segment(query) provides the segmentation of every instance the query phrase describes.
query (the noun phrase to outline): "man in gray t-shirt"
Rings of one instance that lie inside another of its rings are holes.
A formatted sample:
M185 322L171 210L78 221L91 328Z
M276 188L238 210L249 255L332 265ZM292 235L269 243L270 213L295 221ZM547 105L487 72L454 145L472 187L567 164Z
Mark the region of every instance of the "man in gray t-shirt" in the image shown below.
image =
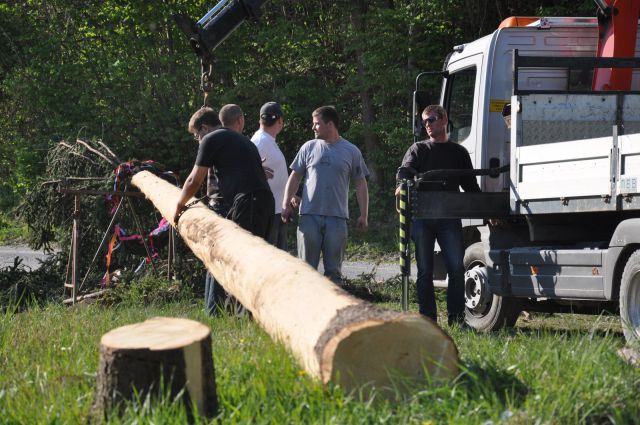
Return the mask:
M353 180L360 212L356 227L365 232L368 227L368 187L366 179L369 173L359 149L341 137L338 131L338 114L333 106L322 106L312 113L313 127L316 138L305 143L300 149L290 167L292 171L288 179L282 204L282 220L288 221L292 213L290 201L296 192L301 181L305 177L300 208L300 216L297 234L298 256L314 267L318 267L320 255L322 252L325 274L335 282L342 282L341 267L347 240L348 198L349 181Z

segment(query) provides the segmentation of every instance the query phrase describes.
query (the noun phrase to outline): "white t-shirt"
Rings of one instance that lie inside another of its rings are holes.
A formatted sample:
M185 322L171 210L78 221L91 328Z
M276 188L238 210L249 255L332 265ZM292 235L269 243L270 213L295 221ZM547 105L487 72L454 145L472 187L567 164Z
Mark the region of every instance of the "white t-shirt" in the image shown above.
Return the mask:
M262 159L264 159L263 166L271 168L274 172L273 178L267 180L274 197L275 203L275 214L280 214L282 210L281 206L283 200L285 187L288 179L288 174L286 161L283 154L279 148L274 137L260 129L252 136L251 140L256 146Z

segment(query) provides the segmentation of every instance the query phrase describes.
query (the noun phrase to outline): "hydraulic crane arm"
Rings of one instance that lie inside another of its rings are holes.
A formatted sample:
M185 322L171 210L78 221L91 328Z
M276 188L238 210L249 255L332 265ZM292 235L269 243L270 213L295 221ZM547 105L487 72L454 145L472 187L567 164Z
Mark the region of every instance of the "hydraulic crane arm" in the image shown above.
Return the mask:
M609 57L613 58L624 57L633 57L635 53L636 36L640 11L640 0L594 0L599 7L598 16L599 36L598 40L597 57ZM597 91L606 90L630 90L632 79L632 68L596 68L594 72L592 89Z
M174 15L174 19L182 31L187 36L192 47L197 55L202 59L208 59L212 54L213 50L220 44L243 23L246 19L257 19L260 14L260 7L269 0L221 0L218 4L211 9L206 15L196 22L188 16L183 14Z
M194 51L201 60L201 88L204 93L204 105L206 105L208 96L212 89L213 51L247 19L255 20L259 17L261 6L269 0L222 0L197 22L184 14L174 15L174 19L181 30L187 37Z

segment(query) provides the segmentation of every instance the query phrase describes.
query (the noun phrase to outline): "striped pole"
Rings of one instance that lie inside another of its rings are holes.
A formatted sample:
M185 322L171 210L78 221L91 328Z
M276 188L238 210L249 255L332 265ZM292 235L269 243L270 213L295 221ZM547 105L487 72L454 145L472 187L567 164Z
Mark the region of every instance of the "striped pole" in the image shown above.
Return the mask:
M402 278L402 298L401 302L403 311L408 311L408 287L411 270L410 239L410 220L409 187L411 183L407 180L403 180L400 187L399 212L399 250L400 254L399 259Z

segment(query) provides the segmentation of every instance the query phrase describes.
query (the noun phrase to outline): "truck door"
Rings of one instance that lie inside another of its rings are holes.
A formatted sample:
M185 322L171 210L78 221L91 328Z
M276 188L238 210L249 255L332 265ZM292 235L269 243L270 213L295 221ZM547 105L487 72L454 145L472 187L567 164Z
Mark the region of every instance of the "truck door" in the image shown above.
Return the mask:
M482 64L482 54L477 54L472 56L466 57L449 64L448 68L449 74L444 83L442 104L448 112L450 137L451 141L461 144L468 150L475 168L482 168L481 159L482 148L478 144L480 137L476 134L480 117L478 117L479 106L478 102L480 90L480 79Z

